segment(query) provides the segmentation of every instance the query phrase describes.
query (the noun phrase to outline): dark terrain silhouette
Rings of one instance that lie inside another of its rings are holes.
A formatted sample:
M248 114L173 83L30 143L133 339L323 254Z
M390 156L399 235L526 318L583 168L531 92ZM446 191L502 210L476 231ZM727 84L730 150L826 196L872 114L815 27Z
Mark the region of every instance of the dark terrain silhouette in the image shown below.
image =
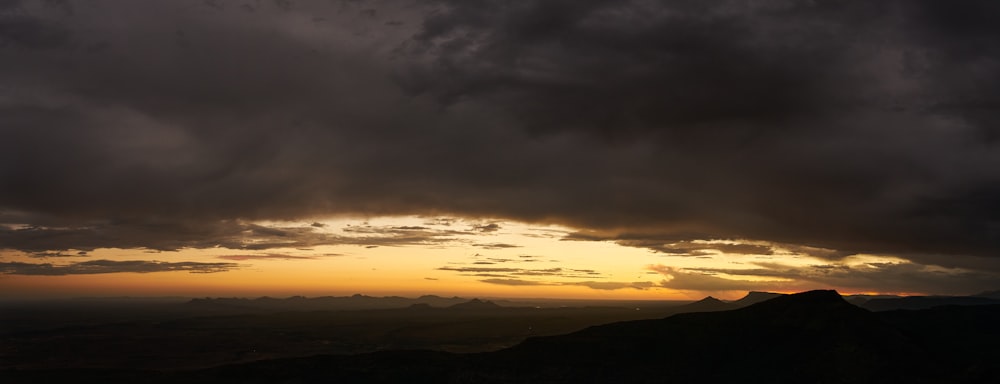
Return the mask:
M560 336L532 337L513 347L492 352L461 354L436 351L397 350L349 355L330 355L266 360L204 369L173 371L82 370L59 370L5 371L6 382L90 381L94 382L211 383L391 383L604 383L608 382L749 383L1000 383L996 361L1000 361L1000 306L946 306L926 310L873 312L850 304L834 291L812 291L798 294L779 296L739 309L715 312L683 313L660 319L628 321L596 326ZM702 304L716 306L715 300L702 300Z

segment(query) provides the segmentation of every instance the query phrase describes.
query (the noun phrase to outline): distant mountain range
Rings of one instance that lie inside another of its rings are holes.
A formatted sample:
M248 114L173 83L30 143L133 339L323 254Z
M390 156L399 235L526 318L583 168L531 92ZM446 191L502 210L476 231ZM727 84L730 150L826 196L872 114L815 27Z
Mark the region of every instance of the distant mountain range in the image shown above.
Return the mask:
M427 295L416 298L409 298L393 296L385 297L375 297L357 294L352 296L335 297L331 296L311 298L296 296L282 299L267 297L253 299L241 298L215 298L193 299L186 304L191 307L236 312L244 311L333 310L355 310L404 308L412 306L438 308L466 308L487 303L489 308L508 307L535 306L531 303L502 300L485 301L455 297L448 298L431 295ZM849 295L843 297L847 302L872 311L883 311L899 309L927 309L944 305L987 305L1000 304L1000 291L989 291L970 296L913 296L873 295ZM710 296L698 301L680 305L659 304L653 303L648 304L660 309L666 314L692 312L705 312L730 310L744 307L784 295L779 293L751 291L743 298L732 301L723 301Z
M338 296L308 297L296 296L285 298L262 297L258 298L197 298L188 300L185 304L192 310L203 310L215 312L245 313L252 312L316 310L358 310L406 308L412 306L422 307L445 308L471 301L467 298L429 295L412 298L394 296L378 297L356 294L351 296ZM639 300L628 301L606 300L537 299L536 299L490 299L489 301L501 307L563 308L568 307L628 307L650 309L660 309L680 305L685 301L661 301Z
M416 298L410 298L394 296L378 297L357 294L352 296L329 296L310 298L299 296L284 298L263 297L254 299L240 298L213 298L193 299L188 302L188 306L206 308L252 310L349 310L404 308L416 304L422 304L434 307L446 307L466 302L468 299L456 297L447 298L433 295L427 295Z
M465 302L452 305L447 308L453 309L464 310L494 310L502 307L497 304L488 300L485 301L477 299L472 299L472 300Z

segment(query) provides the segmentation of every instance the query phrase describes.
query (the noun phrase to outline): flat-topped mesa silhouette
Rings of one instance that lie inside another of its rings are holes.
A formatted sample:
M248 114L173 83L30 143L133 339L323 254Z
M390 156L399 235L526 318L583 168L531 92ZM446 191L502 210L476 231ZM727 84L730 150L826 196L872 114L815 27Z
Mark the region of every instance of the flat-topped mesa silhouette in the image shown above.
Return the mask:
M783 311L792 310L800 312L810 312L820 310L830 310L855 311L859 308L849 303L836 290L814 290L805 292L788 295L781 295L740 309L740 311L769 313L775 311Z
M854 327L861 329L881 328L878 318L868 311L849 303L837 292L833 290L815 290L796 294L780 296L734 311L738 313L741 321L763 324L814 329L822 329L828 327L832 327L837 330L841 330L847 327Z

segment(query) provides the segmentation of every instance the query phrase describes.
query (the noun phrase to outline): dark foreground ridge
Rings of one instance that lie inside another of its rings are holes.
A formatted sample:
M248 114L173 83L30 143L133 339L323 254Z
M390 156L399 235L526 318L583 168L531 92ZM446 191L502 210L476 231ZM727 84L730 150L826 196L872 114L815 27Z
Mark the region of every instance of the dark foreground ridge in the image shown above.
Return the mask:
M872 312L850 304L834 291L814 291L777 297L742 308L717 312L685 313L661 319L622 322L592 327L566 335L530 338L516 346L496 352L469 354L423 351L390 351L351 355L280 359L177 372L109 371L8 371L5 382L52 382L63 381L179 383L600 383L612 382L723 383L978 383L999 382L1000 340L1000 306L938 307L930 310ZM715 300L707 300L704 305L716 306Z

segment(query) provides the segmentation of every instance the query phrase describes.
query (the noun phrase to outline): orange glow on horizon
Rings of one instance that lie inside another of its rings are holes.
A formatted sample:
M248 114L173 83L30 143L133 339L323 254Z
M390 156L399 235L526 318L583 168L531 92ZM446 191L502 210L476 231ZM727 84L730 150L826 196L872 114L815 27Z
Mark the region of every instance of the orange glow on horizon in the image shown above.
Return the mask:
M761 242L728 240L690 241L683 246L705 248L689 254L666 254L606 241L566 241L571 228L491 220L433 219L418 217L390 217L361 219L332 219L317 223L274 222L258 224L326 240L308 247L272 248L263 250L215 248L156 252L142 249L95 249L81 256L69 250L65 255L50 257L0 249L0 262L49 267L18 273L0 274L0 299L39 297L116 296L256 297L369 295L414 297L429 294L442 296L479 297L654 300L695 300L710 295L723 299L736 300L752 290L792 293L813 289L835 289L844 294L887 294L868 288L811 282L815 267L829 261L781 250L767 254L726 254L719 250L734 244L766 244ZM862 273L874 273L909 261L888 256L856 255L842 259L836 268L851 268ZM794 275L756 274L762 267L802 272L803 281ZM905 291L891 294L914 295L923 293ZM97 260L107 265L83 265Z

